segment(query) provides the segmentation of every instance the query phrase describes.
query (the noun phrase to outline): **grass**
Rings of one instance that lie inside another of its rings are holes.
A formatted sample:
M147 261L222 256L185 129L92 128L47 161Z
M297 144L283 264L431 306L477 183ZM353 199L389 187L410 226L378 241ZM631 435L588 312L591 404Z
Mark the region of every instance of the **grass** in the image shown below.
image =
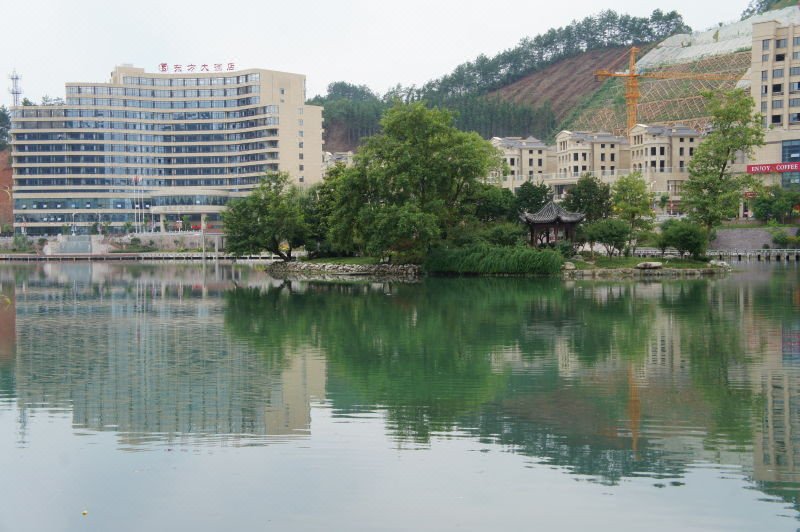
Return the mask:
M597 255L593 264L581 261L574 262L576 268L581 270L602 269L625 268L633 268L638 264L644 262L661 262L665 268L691 269L698 268L708 268L709 266L707 262L688 259L664 258L653 258L647 259L639 257L610 257Z
M329 257L325 258L310 259L304 262L310 263L331 264L346 265L373 265L379 263L379 258L375 257Z
M501 275L505 274L528 275L552 275L558 273L564 261L559 253L549 250L540 251L524 246L505 247L478 245L452 249L442 248L433 250L425 261L425 268L429 273L440 274Z

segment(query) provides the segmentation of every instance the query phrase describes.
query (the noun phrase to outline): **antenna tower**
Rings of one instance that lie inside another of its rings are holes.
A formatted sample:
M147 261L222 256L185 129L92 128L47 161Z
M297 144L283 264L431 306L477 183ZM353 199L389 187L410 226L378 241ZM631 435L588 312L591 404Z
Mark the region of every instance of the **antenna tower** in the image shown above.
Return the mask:
M20 86L20 78L15 69L9 77L12 83L12 87L8 90L12 94L13 100L13 106L20 106L20 97L22 94L22 90Z

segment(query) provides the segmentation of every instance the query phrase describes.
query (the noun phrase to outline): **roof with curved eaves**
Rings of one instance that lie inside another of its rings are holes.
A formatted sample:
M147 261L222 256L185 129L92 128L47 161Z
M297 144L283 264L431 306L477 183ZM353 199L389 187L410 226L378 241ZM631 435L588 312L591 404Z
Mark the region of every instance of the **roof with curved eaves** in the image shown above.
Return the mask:
M541 209L535 213L524 212L520 214L520 220L525 223L532 224L572 223L578 223L584 219L585 214L568 212L552 201L550 201Z

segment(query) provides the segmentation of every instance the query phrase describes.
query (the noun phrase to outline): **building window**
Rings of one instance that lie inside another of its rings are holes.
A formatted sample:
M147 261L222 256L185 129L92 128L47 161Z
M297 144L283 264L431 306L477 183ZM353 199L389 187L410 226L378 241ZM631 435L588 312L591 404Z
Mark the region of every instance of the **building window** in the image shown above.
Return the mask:
M778 124L778 125L782 123L782 115L778 114L773 114L771 118L771 122L773 125Z
M790 113L789 116L789 122L792 123L800 123L800 113Z
M782 68L776 68L778 69L773 69L772 76L773 74L773 78L782 78L784 74L784 69Z
M790 82L789 85L790 92L800 92L800 82Z
M763 81L767 81L768 79L768 71L765 70L761 72L761 80Z
M615 153L611 153L610 156L610 161L614 162L615 160Z
M770 42L772 42L768 39L764 39L763 41L762 39L762 50L769 50L770 48Z
M763 96L768 94L768 86L766 85L762 85L761 94Z
M605 144L601 143L601 149L605 149Z
M775 94L782 94L783 92L783 84L773 84L772 87L772 93Z
M762 62L767 62L769 61L770 55L768 54L762 54Z
M795 60L799 60L800 58L800 51L794 51L792 54L792 59Z
M684 147L680 147L679 150L679 156L684 156Z
M781 53L780 54L776 54L775 59L776 62L781 62L785 61L785 54Z
M800 67L791 67L790 70L790 74L791 76L795 76L800 75Z
M773 100L772 103L772 108L775 109L779 109L783 108L783 100Z
M656 147L651 147L650 152L651 157L656 155Z
M663 147L660 147L660 155L663 156L665 155L665 147L661 146Z
M787 44L787 39L785 38L781 39L776 39L776 48L786 48Z
M794 37L793 40L793 45L796 46L800 46L800 37Z
M600 161L605 161L605 153L601 153L600 156Z
M793 98L789 100L789 106L792 107L800 107L800 98Z

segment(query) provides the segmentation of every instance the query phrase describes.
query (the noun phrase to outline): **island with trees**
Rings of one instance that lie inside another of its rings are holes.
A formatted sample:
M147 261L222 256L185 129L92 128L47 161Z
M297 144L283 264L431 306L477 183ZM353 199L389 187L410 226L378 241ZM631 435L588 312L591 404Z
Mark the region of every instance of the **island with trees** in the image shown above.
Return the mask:
M628 266L636 263L635 250L644 243L663 252L673 247L681 256L671 264L680 267L704 267L703 257L712 231L735 212L745 190L758 190L756 209L765 216L785 218L793 200L780 190L760 187L751 180L730 172L735 155L748 152L764 142L759 116L753 112L752 99L740 89L726 94L708 94L714 127L697 149L683 191L689 215L687 219L669 220L656 228L654 207L659 204L638 172L618 178L611 186L587 174L567 191L561 207L584 216L573 238L528 242L528 231L520 219L521 213L535 213L553 199L545 183L524 182L515 193L495 185L487 176L503 173L503 162L495 148L476 133L458 130L451 112L418 102L396 104L382 116L380 132L365 139L351 166L334 166L322 182L304 189L292 184L288 174L269 174L251 196L232 201L223 216L229 249L233 254L256 254L267 250L285 261L293 261L297 248L304 248L306 260L361 263L417 264L429 273L466 274L557 274L568 260L579 269Z

